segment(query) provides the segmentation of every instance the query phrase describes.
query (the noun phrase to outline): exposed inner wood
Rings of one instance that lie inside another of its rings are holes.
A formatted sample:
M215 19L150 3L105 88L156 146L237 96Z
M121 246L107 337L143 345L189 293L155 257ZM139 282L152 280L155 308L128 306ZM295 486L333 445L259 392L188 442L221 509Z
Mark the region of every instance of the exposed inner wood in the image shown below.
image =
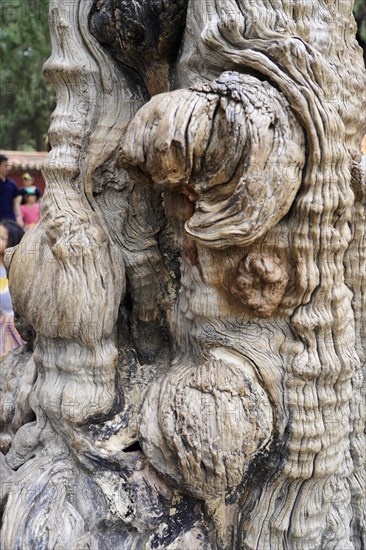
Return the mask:
M365 272L365 181L360 169L359 146L366 121L366 73L356 40L351 0L338 2L222 0L50 0L50 22L53 50L44 72L57 91L57 103L49 131L50 152L43 168L47 184L40 222L7 257L12 298L28 348L2 360L1 451L7 455L0 465L5 478L2 548L192 550L363 549L366 523L365 408L366 277Z

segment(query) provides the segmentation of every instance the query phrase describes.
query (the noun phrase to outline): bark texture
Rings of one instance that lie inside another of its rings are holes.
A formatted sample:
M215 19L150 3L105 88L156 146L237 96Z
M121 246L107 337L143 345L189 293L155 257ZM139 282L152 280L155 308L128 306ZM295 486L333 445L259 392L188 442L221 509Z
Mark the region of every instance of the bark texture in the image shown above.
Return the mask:
M8 256L9 279L21 333L34 347L2 361L6 383L0 388L10 406L1 411L1 450L7 455L4 470L2 549L20 548L220 550L239 549L365 549L366 508L365 435L365 182L360 171L359 145L366 121L365 72L356 39L351 1L151 0L50 0L50 18L53 52L44 72L58 94L49 134L51 149L44 170L47 185L40 222ZM25 373L16 385L13 381L17 369Z

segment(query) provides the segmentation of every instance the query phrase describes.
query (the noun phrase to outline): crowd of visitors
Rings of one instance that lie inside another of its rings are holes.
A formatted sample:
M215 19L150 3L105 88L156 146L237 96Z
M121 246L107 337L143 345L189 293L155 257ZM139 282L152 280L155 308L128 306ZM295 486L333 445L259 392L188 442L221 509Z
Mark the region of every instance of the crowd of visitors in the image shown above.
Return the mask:
M0 220L9 220L16 221L17 224L27 230L37 224L40 218L40 208L41 192L34 184L34 178L28 173L22 174L22 187L19 189L13 180L8 177L8 158L4 155L0 153Z
M17 347L23 342L15 327L14 320L14 314L8 284L7 274L4 264L5 249L18 245L25 232L37 224L40 218L40 206L41 192L34 184L33 176L25 172L22 177L22 187L19 189L13 180L8 177L8 158L0 153L0 356Z
M24 234L23 230L14 220L5 220L0 221L0 356L17 347L23 343L21 338L16 329L14 323L14 314L8 285L8 281L6 271L4 264L4 257L6 248L9 248L18 244Z

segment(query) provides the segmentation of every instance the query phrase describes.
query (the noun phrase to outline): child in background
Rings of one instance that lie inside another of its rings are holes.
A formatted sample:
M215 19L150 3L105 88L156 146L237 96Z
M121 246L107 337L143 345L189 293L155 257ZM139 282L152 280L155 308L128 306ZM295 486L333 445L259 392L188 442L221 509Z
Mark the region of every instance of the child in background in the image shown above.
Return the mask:
M25 204L25 197L26 193L34 192L36 194L37 200L38 201L39 200L41 196L41 192L39 188L34 185L34 178L28 173L24 173L22 176L22 186L20 190L20 192L23 198L22 200L22 204Z
M37 198L36 192L30 188L26 188L25 194L23 195L24 199L24 204L21 204L20 208L24 223L25 230L27 231L39 222L40 218L40 205Z
M14 314L8 286L8 281L4 264L4 257L6 248L14 246L18 244L24 234L23 229L13 221L9 220L2 220L0 223L0 356L23 344L23 342L14 325Z

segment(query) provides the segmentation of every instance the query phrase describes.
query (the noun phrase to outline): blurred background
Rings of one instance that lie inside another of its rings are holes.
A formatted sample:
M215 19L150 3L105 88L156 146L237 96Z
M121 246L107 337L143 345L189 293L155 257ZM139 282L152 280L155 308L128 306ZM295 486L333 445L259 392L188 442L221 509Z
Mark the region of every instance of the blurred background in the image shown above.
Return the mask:
M42 65L51 53L51 44L48 27L48 18L49 0L0 0L0 151L8 157L8 173L18 186L22 186L21 177L24 172L29 173L34 179L35 184L44 192L44 183L41 171L42 162L47 153L45 142L51 114L55 106L55 95L53 90L44 79L42 73Z

